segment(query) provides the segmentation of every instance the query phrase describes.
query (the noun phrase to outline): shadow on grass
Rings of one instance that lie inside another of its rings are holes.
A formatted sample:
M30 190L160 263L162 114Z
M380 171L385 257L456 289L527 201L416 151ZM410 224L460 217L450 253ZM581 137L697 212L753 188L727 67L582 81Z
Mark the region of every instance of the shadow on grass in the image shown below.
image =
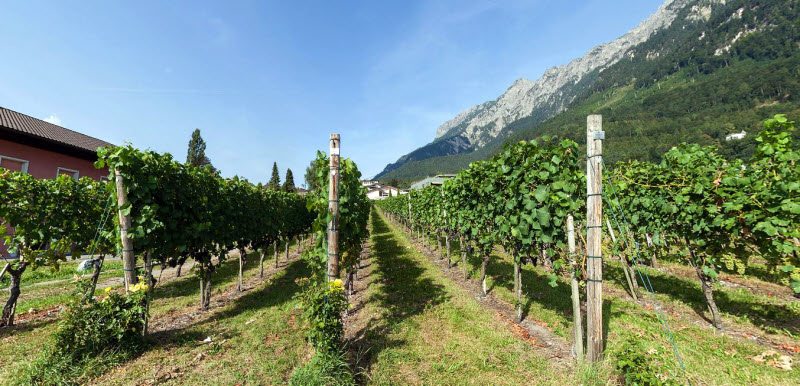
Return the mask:
M722 312L737 317L745 318L761 329L770 332L775 329L788 331L792 335L800 334L800 313L786 305L765 302L753 297L748 297L734 294L728 291L718 289L714 291L715 301ZM527 295L527 301L523 308L524 315L528 314L533 301L570 319L572 315L569 284L559 281L555 289L549 285L547 275L539 270L526 267L523 271L523 289ZM663 273L646 268L640 268L643 276L646 270L656 294L660 294L688 305L701 317L710 323L708 316L706 315L707 307L698 281ZM493 278L495 285L503 287L511 291L513 287L513 266L511 262L494 254L487 268L487 274ZM614 282L627 291L627 284L620 264L606 264L603 269L604 280ZM481 260L478 256L470 256L468 262L474 267L479 267ZM646 291L642 286L642 276L636 274L641 291ZM614 317L614 312L606 316Z
M156 299L168 299L182 297L191 295L195 295L199 298L199 277L194 273L187 270L182 277L170 281L164 284L157 285L154 290ZM238 258L228 258L221 264L213 275L212 280L212 286L215 283L224 283L238 275ZM245 261L244 271L258 265L258 254L251 253ZM265 258L265 265L267 264Z
M246 295L240 297L225 305L223 309L213 315L209 318L171 329L151 333L144 340L143 344L132 347L120 357L123 361L97 367L92 376L98 376L110 370L111 366L123 365L123 363L132 361L144 354L155 349L185 346L195 346L209 334L201 327L224 321L240 314L245 311L255 311L289 302L300 289L295 282L297 278L310 275L310 271L303 261L296 260L288 265L285 271L279 272L267 287L251 289ZM195 280L177 280L156 288L162 290L166 289L174 298L178 292L187 295L197 292L199 289ZM54 322L57 319L48 319L0 330L0 335L18 333L32 330ZM225 264L215 274L211 281L222 282L238 273L238 264ZM231 334L227 329L221 333L229 338ZM257 264L257 259L249 259L250 265Z
M260 289L256 288L250 290L244 295L236 299L225 308L208 319L175 329L170 329L153 333L149 337L153 347L181 345L185 343L195 344L207 335L199 332L197 328L223 321L239 315L245 311L257 311L262 309L280 305L290 301L302 289L294 280L311 275L311 270L303 260L294 260L265 287Z
M29 321L16 321L13 326L4 327L0 328L0 338L4 338L8 336L25 333L33 330L45 327L58 321L58 318L48 318L46 319L40 319Z
M748 277L775 284L779 284L779 276L774 272L770 271L766 265L758 261L756 257L755 261L749 261L744 275L739 274L738 270L732 269L728 269L724 264L718 269L722 272L747 278ZM689 253L683 248L674 250L667 254L663 254L659 255L658 261L664 261L686 266L686 256Z
M738 297L728 291L716 289L714 293L714 298L721 312L738 317L744 318L763 330L778 329L787 331L794 335L800 334L800 313L785 305L764 302L754 297L746 298ZM664 295L688 305L700 316L711 323L706 314L707 306L698 281L666 274L646 268L639 268L640 274L636 274L641 286L643 277L648 277L656 294ZM618 276L623 276L621 267L617 265L606 265L604 269L609 275Z
M432 279L424 277L425 269L411 256L411 252L401 246L390 228L374 210L371 215L373 251L375 267L372 272L372 286L379 283L383 285L372 292L366 301L385 311L377 318L371 319L363 329L355 333L356 340L350 343L355 351L360 354L356 364L358 373L365 374L383 350L403 345L406 341L390 337L395 327L406 320L450 299L442 285L435 283ZM365 383L366 379L359 379L359 383Z

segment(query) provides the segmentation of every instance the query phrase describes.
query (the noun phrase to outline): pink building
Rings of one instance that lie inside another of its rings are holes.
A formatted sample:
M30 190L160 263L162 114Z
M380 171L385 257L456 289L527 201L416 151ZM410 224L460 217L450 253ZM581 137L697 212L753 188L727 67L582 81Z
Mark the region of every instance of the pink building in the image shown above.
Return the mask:
M112 145L104 141L4 108L0 106L0 168L26 172L37 178L53 178L63 173L77 178L87 176L98 180L108 176L108 169L95 169L94 164L97 158L96 151L99 147ZM0 242L0 254L6 254L4 246Z
M0 167L8 169L26 172L37 178L53 178L60 174L68 174L76 178L86 176L99 179L108 175L108 170L98 170L93 165L97 158L96 151L99 147L112 145L106 142L20 113L0 107Z

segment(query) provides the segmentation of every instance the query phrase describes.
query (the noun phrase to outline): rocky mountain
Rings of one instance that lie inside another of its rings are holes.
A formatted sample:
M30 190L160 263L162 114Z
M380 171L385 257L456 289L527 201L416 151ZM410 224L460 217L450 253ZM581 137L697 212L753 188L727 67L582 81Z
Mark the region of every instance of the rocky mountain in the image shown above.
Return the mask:
M656 32L670 25L676 17L679 11L685 7L691 0L667 0L655 13L635 28L614 41L597 46L585 55L566 64L549 69L537 80L518 79L496 100L477 105L459 114L451 120L442 124L437 130L436 139L451 135L462 135L475 147L481 147L499 135L509 124L525 117L538 116L542 119L547 119L565 110L574 99L576 95L574 88L584 76L596 70L602 70L631 54L630 49L645 41Z
M625 87L644 88L657 84L662 87L657 81L693 67L702 75L705 67L724 68L743 58L739 46L749 46L762 35L784 28L792 30L767 43L797 49L792 33L798 24L789 17L798 7L797 0L750 1L738 0L667 0L656 12L638 26L614 41L595 47L585 55L566 64L549 69L537 80L518 79L497 99L471 107L440 126L432 143L415 150L386 167L376 178L417 178L431 173L455 171L469 161L482 158L519 132L530 131L583 103L599 92L625 89ZM779 19L777 8L789 14ZM413 164L413 169L419 169L418 173L407 170ZM774 60L768 56L758 60Z
M523 118L536 117L540 120L545 120L564 110L574 100L576 93L574 87L587 74L595 70L604 68L622 59L630 49L646 40L655 32L671 24L677 14L690 0L667 0L654 14L635 28L616 40L596 47L585 55L566 64L549 69L538 79L534 81L522 78L517 80L498 98L472 107L439 126L434 142L400 158L397 162L389 165L378 177L407 162L427 158L431 156L455 154L474 150L483 146L500 135L510 124ZM460 137L458 141L449 141L450 137Z

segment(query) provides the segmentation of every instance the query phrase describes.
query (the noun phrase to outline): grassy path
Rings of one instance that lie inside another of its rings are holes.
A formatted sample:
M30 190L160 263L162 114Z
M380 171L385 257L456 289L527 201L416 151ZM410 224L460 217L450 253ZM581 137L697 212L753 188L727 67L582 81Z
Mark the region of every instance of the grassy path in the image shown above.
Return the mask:
M166 286L153 305L154 319L154 333L149 337L155 344L140 356L94 380L92 384L103 385L155 384L173 385L196 384L219 385L250 384L285 384L293 368L308 355L299 313L293 297L300 289L294 280L310 275L310 271L294 250L289 261L284 260L283 254L279 253L280 267L275 269L273 260L265 261L265 279L259 279L258 258L253 253L245 264L243 293L236 292L237 265L233 259L216 273L214 285L217 289L212 297L212 311L206 312L196 311L199 288L196 280L177 282L171 287ZM210 343L202 342L207 338L212 338Z
M155 295L151 310L151 333L148 338L150 345L141 355L116 367L98 378L87 382L97 385L198 384L222 385L235 384L284 384L295 366L303 361L308 354L300 324L300 318L293 296L299 289L294 280L309 275L310 271L298 257L296 248L291 248L291 260L287 261L279 252L280 267L276 269L272 258L265 262L265 278L259 278L258 256L254 253L249 255L244 272L244 292L238 293L236 289L238 266L235 257L226 261L214 275L211 311L205 312L198 311L199 287L196 275L189 272L177 279L168 270L164 282L155 287ZM0 331L0 384L9 384L16 376L49 342L56 325L57 316L23 323L11 330ZM68 293L71 284L61 290ZM211 336L210 344L202 341Z
M777 385L795 385L800 377L800 369L796 365L789 371L777 368L768 361L759 362L753 358L773 347L753 339L742 339L718 333L695 314L696 310L685 302L698 303L699 290L692 287L690 281L655 273L653 278L659 300L675 337L677 346L686 366L686 375L693 384L732 385L766 384ZM684 379L683 372L674 356L670 345L655 314L653 303L638 304L628 297L621 285L624 280L617 264L607 264L604 268L606 276L604 315L607 339L606 359L596 370L603 374L612 373L617 354L625 348L625 342L629 340L640 342L646 355L663 374L679 379ZM548 273L539 267L524 265L523 270L523 288L527 300L524 305L526 318L547 327L557 334L569 339L572 323L569 284L562 280L554 287L548 286ZM505 302L513 303L513 269L511 257L503 253L494 253L487 269L490 291ZM764 322L780 324L783 314L771 314L774 300L768 302L752 295L746 299L741 299L742 308L749 307L750 311L740 311L753 318L763 315ZM466 264L473 281L477 281L481 259L472 255ZM426 246L417 246L443 270L447 264ZM718 298L727 300L739 295L740 290L727 290ZM785 337L792 348L800 342L795 338ZM453 261L460 260L458 251L454 249ZM742 321L731 318L726 321L732 324ZM462 272L464 267L456 266L451 269ZM794 356L794 363L799 358L790 352L784 352ZM785 312L793 312L786 305Z
M376 211L371 214L371 257L366 264L369 275L360 275L369 283L356 315L349 320L348 335L351 339L351 350L357 359L360 382L364 384L389 385L418 384L461 385L575 384L579 381L570 369L556 365L538 352L537 347L515 336L503 319L482 307L470 293L451 282L426 258L412 247L405 235L390 225Z

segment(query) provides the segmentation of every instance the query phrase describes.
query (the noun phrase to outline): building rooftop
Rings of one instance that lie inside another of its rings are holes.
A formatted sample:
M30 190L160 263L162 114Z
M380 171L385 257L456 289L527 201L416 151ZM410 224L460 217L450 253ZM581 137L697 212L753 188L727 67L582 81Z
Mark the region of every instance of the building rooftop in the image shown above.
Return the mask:
M415 182L411 184L410 189L413 190L421 189L431 185L442 185L445 180L455 177L455 174L440 174L435 176L429 177Z
M73 149L83 153L88 152L94 154L99 147L108 146L113 145L105 141L69 129L8 109L0 106L0 132L5 132L10 135L22 137L32 140L61 146Z

